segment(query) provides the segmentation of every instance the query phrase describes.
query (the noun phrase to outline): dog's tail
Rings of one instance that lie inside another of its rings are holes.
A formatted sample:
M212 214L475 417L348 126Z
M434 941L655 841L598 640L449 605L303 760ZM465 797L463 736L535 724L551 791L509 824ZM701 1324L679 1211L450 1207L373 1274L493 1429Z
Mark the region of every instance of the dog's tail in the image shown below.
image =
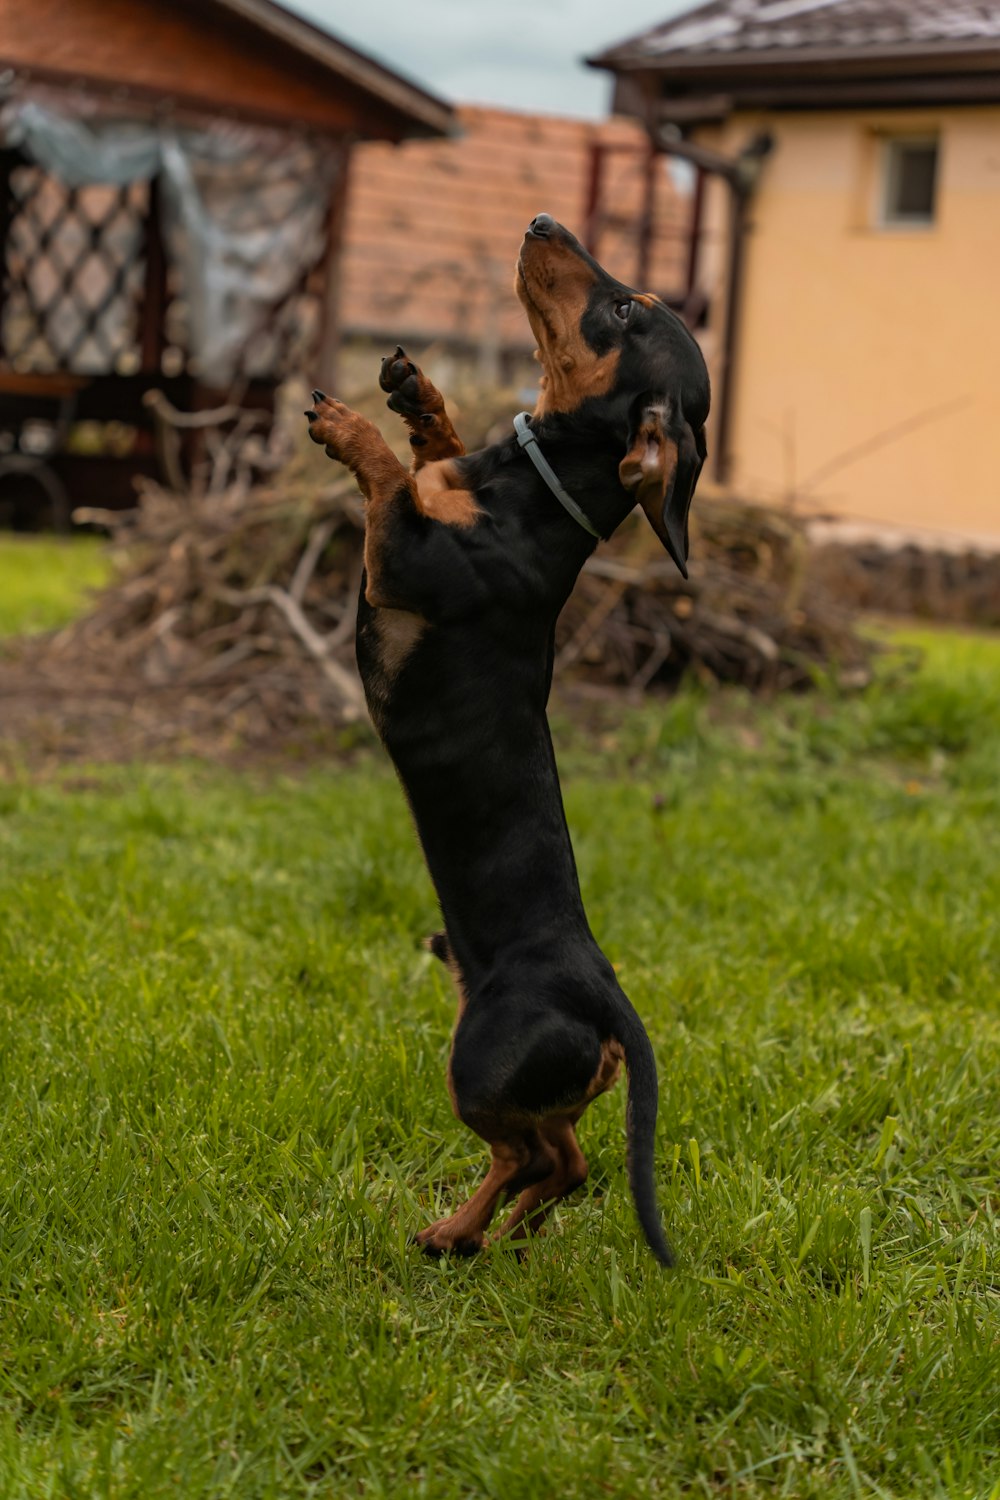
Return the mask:
M651 1043L641 1020L628 1000L624 999L616 1028L618 1038L624 1050L628 1076L627 1126L629 1181L639 1222L653 1255L665 1268L675 1264L675 1257L664 1231L656 1198L654 1170L655 1130L658 1108L658 1085L656 1063Z

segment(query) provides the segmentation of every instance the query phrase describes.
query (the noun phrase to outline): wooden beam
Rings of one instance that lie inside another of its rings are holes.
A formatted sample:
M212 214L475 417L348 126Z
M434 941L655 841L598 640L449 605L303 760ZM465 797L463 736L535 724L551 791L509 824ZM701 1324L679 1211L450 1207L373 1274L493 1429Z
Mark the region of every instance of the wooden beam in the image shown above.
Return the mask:
M320 316L320 333L315 356L315 366L308 383L336 387L338 358L341 339L341 311L340 304L343 236L350 181L351 143L344 140L337 149L338 168L331 192L326 227L326 259Z
M96 87L112 91L120 111L134 99L148 99L161 108L175 103L277 124L307 126L330 133L350 131L361 137L398 139L425 129L423 123L369 92L352 79L337 77L331 68L212 5L163 4L153 0L33 0L30 27L12 6L0 6L0 70L54 81L69 87Z
M145 239L145 269L144 290L140 314L140 332L141 368L144 373L160 375L162 371L162 357L166 345L165 320L168 297L167 274L167 259L162 235L160 205L161 190L159 177L150 182Z

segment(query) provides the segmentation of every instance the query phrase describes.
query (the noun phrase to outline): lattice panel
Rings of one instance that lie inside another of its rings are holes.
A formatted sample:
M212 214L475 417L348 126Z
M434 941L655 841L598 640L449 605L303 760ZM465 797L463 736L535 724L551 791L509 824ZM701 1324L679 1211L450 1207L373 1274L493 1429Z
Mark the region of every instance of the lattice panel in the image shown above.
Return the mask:
M10 177L11 221L6 244L5 287L1 344L7 365L23 372L133 373L140 365L139 308L144 276L143 240L149 193L148 183L136 182L123 187L99 186L67 188L35 165L16 165Z
M310 140L291 144L288 137L264 132L254 134L250 152L229 159L191 158L194 179L219 236L232 242L267 246L258 268L261 288L273 279L276 300L256 306L241 300L234 286L230 317L233 325L246 319L246 328L235 356L234 378L276 380L309 366L320 337L327 252L326 221L304 246L288 228L296 222L294 210L305 199L326 191L315 182L316 147ZM166 343L189 356L198 342L191 334L195 300L185 283L184 266L187 259L184 229L176 224L169 233L168 304L165 321ZM306 268L287 291L278 291L286 266L305 256ZM232 276L239 258L230 257L221 281ZM196 374L202 374L196 357L190 365ZM241 127L235 127L234 138L239 142Z
M243 373L252 378L300 374L311 367L320 340L325 260L303 277L282 303L274 309L270 318L248 342L242 358Z

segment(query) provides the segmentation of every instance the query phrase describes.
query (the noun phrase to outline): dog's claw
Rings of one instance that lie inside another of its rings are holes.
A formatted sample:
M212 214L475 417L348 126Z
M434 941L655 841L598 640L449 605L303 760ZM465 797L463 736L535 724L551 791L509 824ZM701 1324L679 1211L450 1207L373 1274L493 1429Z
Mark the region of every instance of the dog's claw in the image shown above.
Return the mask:
M318 419L318 413L311 409L305 411L304 414L307 419L311 423Z
M314 401L318 403L324 402L328 399L322 391L318 390L313 390L311 394Z

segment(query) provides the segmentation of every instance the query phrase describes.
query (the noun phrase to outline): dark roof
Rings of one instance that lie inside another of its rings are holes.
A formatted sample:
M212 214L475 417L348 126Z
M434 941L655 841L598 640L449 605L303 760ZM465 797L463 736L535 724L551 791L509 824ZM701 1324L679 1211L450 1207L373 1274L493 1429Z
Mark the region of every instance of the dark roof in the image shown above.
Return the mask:
M650 125L671 123L683 127L724 119L736 109L794 109L883 107L1000 102L1000 0L712 0L586 60L616 74L613 109L645 118Z
M345 78L383 103L412 118L415 124L429 134L449 134L454 124L450 105L411 80L345 43L330 32L311 23L272 0L208 0L209 4L236 16L273 40L290 48L339 77Z
M712 0L588 60L599 66L623 67L696 62L722 64L729 61L748 64L754 54L762 63L789 54L814 54L828 58L862 51L928 55L945 47L963 51L1000 48L1000 3L970 0Z

